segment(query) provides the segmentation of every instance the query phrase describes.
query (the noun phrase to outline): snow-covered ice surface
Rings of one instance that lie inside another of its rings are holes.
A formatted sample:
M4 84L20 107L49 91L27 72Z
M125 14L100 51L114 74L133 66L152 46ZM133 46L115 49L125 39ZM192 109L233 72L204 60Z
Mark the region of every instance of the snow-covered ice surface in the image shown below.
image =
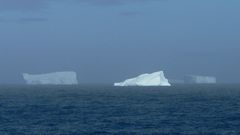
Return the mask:
M168 79L165 78L164 73L163 71L158 71L160 72L156 72L149 74L143 74L135 78L128 79L123 82L118 83L114 83L114 86L171 86L171 85L168 80Z
M184 82L187 83L203 84L214 84L218 81L216 81L216 77L208 76L204 76L192 75L188 75L184 77Z
M40 74L32 75L27 73L23 73L23 77L27 84L34 84L49 85L47 84L54 85L71 85L78 84L77 75L75 72L71 71L66 71L68 72L57 72L44 74Z

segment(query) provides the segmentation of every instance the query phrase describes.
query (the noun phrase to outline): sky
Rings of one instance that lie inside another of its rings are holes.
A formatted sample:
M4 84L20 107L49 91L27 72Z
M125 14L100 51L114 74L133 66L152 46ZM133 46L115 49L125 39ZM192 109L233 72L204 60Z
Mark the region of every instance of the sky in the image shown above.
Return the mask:
M216 76L218 81L222 83L240 83L240 63L238 59L240 58L240 7L240 0L20 0L0 0L0 84L10 83L13 84L24 83L21 74L26 73L38 74L59 71L77 71L79 83L109 83L121 81L134 76L144 73L149 73L161 70L165 72L166 77L172 80L181 80L183 76L191 74L198 75Z

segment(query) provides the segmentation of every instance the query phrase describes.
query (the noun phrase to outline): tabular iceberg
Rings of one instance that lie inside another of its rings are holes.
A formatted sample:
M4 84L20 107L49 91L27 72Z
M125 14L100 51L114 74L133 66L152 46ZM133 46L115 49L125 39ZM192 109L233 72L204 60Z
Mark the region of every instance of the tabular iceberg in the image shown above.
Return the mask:
M43 74L33 75L25 73L23 73L23 77L27 84L34 84L49 85L47 84L54 85L71 85L78 84L77 78L77 74L75 72L71 71L66 71L68 72L58 72Z
M123 82L118 83L114 83L114 86L171 86L171 84L167 81L169 80L165 78L164 73L163 71L158 71L160 72L156 72L149 74L143 74L135 78L128 79Z
M216 81L216 77L208 76L202 76L192 75L188 75L184 77L184 81L185 83L200 84L214 84L218 81Z

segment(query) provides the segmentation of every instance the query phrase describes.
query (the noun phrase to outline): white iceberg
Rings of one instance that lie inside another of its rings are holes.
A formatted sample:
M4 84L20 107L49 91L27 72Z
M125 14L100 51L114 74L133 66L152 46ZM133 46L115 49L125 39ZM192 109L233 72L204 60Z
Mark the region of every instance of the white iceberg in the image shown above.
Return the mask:
M184 81L185 83L196 84L213 84L217 83L217 81L216 77L210 76L205 76L191 75L187 75L184 77Z
M149 74L143 74L135 78L128 79L123 82L118 83L114 83L114 86L171 86L171 85L168 80L168 79L165 78L164 73L163 71L158 71L160 72L156 72Z
M71 85L78 84L77 75L75 72L71 71L66 71L68 72L57 72L44 74L40 74L32 75L27 73L23 73L23 77L27 84L32 84L49 85Z

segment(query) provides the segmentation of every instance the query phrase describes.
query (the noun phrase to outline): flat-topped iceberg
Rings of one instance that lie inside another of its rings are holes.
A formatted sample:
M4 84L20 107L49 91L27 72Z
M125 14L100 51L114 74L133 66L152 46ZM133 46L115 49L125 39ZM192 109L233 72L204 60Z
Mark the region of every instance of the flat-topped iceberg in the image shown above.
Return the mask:
M171 86L171 85L168 80L168 79L165 78L164 73L163 71L158 71L160 72L156 72L149 74L143 74L138 76L138 77L125 80L124 82L116 83L114 83L114 86Z
M32 84L49 85L71 85L78 84L77 75L75 72L71 71L66 71L68 72L58 72L43 74L38 74L32 75L27 73L23 73L23 77L27 84Z
M184 81L185 83L200 84L214 84L218 81L216 81L216 77L209 76L205 76L191 75L187 75L184 77Z

